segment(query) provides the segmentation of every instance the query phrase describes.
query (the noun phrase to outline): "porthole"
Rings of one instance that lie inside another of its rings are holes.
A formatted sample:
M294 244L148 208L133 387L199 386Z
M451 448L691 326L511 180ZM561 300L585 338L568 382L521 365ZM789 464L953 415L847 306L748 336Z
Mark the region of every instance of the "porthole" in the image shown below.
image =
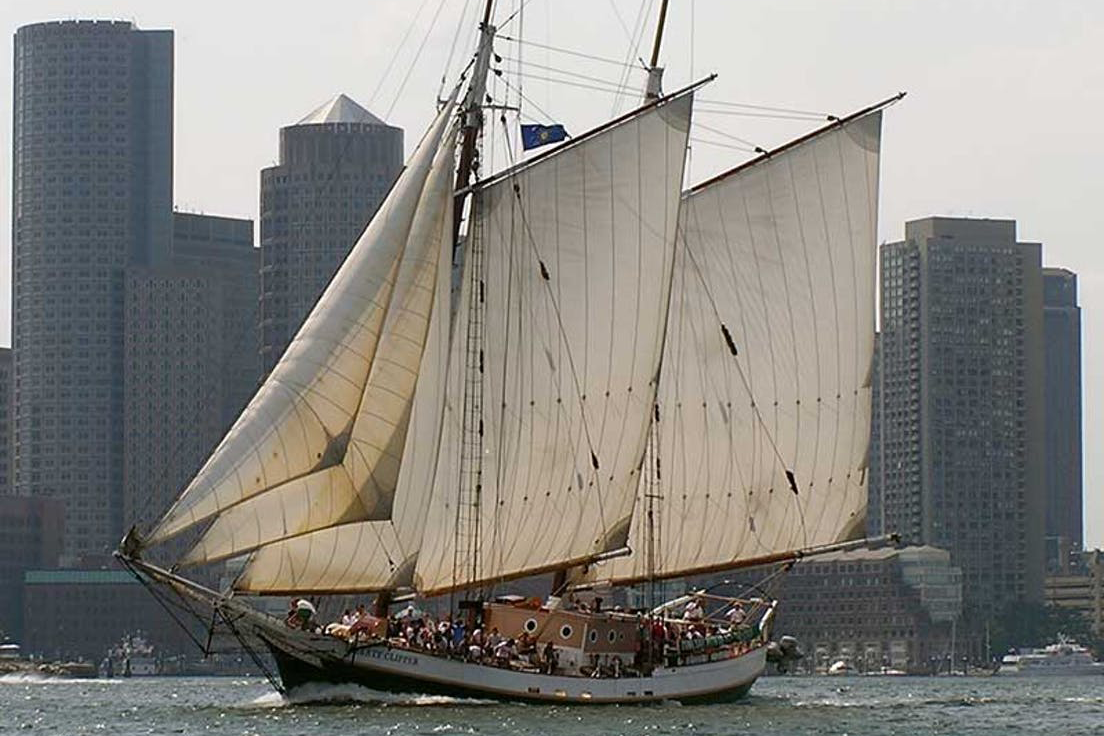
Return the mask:
M591 630L588 637L591 644L596 643L598 639L598 632L595 630Z
M617 642L617 632L611 629L608 633L608 640L611 644Z
M566 624L561 627L560 632L561 638L566 639L570 639L573 633L573 628L569 625Z
M525 622L523 627L525 632L532 634L537 630L538 626L538 622L534 618L530 618Z

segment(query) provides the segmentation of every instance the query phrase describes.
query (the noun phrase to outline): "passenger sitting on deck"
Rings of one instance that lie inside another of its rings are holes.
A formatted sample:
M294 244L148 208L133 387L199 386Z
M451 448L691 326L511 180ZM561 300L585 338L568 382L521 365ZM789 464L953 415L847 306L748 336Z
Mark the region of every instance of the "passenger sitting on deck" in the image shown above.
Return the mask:
M746 616L746 612L740 602L736 602L725 615L728 621L733 627L737 627L744 623Z
M531 664L536 664L535 660L536 656L536 640L527 633L523 631L518 638L517 643L517 654L522 660Z
M516 657L517 653L514 640L509 639L499 643L494 650L495 661L498 666L508 667L510 662Z
M305 599L300 599L295 604L296 610L295 612L298 623L295 627L307 631L314 631L319 627L311 621L316 612L315 606Z
M685 620L696 623L701 621L704 615L701 605L695 597L687 604L683 614L684 621Z
M451 645L454 650L459 650L466 637L466 628L463 621L458 620L453 622L451 634Z
M486 640L487 648L492 652L496 650L499 644L503 642L503 638L495 626L491 631Z
M350 627L356 622L357 618L355 614L349 609L345 609L340 623L344 626Z

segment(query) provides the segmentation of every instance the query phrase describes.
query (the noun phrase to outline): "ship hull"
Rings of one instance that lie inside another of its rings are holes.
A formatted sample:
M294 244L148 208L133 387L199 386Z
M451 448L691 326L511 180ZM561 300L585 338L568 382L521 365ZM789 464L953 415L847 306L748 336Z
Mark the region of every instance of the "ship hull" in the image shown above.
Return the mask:
M587 704L649 702L672 700L689 703L729 701L744 697L765 668L766 647L759 647L727 659L673 668L659 667L648 677L593 678L550 675L474 663L410 649L393 648L382 643L356 647L338 646L315 638L315 647L284 636L264 636L265 641L274 656L283 685L290 692L310 683L351 684L382 692L547 703L551 702Z

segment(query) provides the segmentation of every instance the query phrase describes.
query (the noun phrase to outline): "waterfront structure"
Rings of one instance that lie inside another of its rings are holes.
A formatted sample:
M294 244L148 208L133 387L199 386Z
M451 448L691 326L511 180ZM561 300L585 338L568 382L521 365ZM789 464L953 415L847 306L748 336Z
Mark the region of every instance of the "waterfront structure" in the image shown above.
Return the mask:
M169 655L195 652L195 645L173 617L166 615L159 602L127 571L119 569L57 569L27 571L23 577L24 652L50 659L72 660L80 658L97 663L125 636L140 632L155 646L160 654Z
M13 356L10 348L0 348L0 497L10 495L12 488L11 465L12 439L12 395L14 384L12 371L13 365Z
M1045 350L1045 407L1047 572L1059 570L1063 563L1052 551L1068 549L1078 553L1083 546L1081 351L1081 321L1076 274L1063 268L1043 268L1043 295Z
M1050 572L1045 579L1045 596L1047 604L1064 608L1078 612L1086 619L1097 637L1104 637L1104 551L1097 549L1074 552L1068 556L1060 569Z
M878 415L871 462L875 514L868 519L868 530L874 534L899 532L906 541L946 548L963 574L964 620L972 656L981 657L986 624L1019 600L1041 601L1043 589L1044 490L1043 295L1040 244L1017 242L1015 221L932 217L907 223L905 241L883 245L881 252L881 325L875 411Z
M47 568L56 566L61 552L64 522L64 507L60 501L52 499L6 496L0 496L0 642L7 636L19 642L23 635L23 576L25 571L34 568Z
M780 607L775 632L797 637L806 655L802 667L822 671L841 659L860 671L878 671L883 667L924 674L948 667L954 623L960 615L963 597L961 569L951 563L949 552L928 546L913 546L904 548L863 549L815 557L798 564L780 581L778 597L786 603Z
M260 376L259 357L255 349L259 252L253 246L253 228L250 220L174 212L172 252L168 263L154 266L133 266L127 269L125 317L125 423L124 526L144 521L168 503L197 471L252 394Z
M260 240L263 261L260 341L264 372L271 370L382 201L403 164L403 129L388 125L346 96L340 94L295 124L280 129L279 163L261 171Z
M124 304L127 266L160 264L168 255L171 237L173 89L173 32L143 31L126 22L65 21L27 25L16 31L14 49L13 166L12 190L14 401L13 484L17 495L61 499L65 506L65 554L71 560L112 549L122 534L124 454Z

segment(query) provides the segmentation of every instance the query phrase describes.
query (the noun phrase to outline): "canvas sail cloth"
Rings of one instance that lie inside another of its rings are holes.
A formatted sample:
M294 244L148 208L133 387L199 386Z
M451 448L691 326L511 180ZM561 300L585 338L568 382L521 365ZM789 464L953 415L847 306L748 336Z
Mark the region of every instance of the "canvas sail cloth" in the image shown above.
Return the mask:
M654 389L671 274L679 192L691 104L688 94L635 115L489 184L477 194L462 290L451 334L441 312L435 313L418 393L392 520L342 525L263 547L256 552L234 588L254 593L371 591L413 584L425 595L482 580L455 580L457 507L467 444L483 419L480 574L497 580L592 556L624 543ZM468 338L470 319L482 324L483 373ZM473 415L469 400L473 381L482 382L483 416ZM410 454L435 449L435 462L413 461ZM592 467L591 448L599 459L601 478Z
M482 278L469 295L482 326L482 369L468 374L482 385L482 413L474 420L445 422L433 496L415 576L416 588L426 596L485 582L505 580L584 561L625 544L656 384L673 263L678 207L693 94L687 93L645 109L479 187L474 195L470 258L481 248ZM482 425L480 504L464 508L463 483L473 499L470 463L465 471L464 451L472 453L472 421Z
M436 192L437 203L425 201L426 185L434 162L452 155L438 156L455 100L445 105L392 190L261 389L184 493L153 530L146 544L158 543L198 523L220 516L186 561L203 562L235 555L269 541L348 521L388 518L394 493L395 445L401 446L414 382L395 375L395 367L420 359L421 348L402 344L403 340L423 343L426 329L404 315L404 302L425 283L425 253L433 253L433 223L416 217L418 210L444 209L451 194ZM396 395L381 417L378 411L362 411L371 392L390 391ZM399 282L398 315L388 315ZM384 332L384 355L376 356Z
M393 589L410 585L435 474L447 386L450 396L463 396L462 373L453 366L462 359L463 341L457 341L450 354L450 300L453 209L452 150L455 131L440 153L426 186L427 196L444 194L444 205L427 217L436 223L433 252L436 264L426 339L398 476L392 516L389 520L343 524L268 544L255 552L233 586L237 591L258 593L330 593ZM457 313L453 330L462 334L466 327L466 312ZM426 303L424 292L420 289L420 308L408 310L407 319L417 318ZM423 280L429 271L421 270Z
M654 503L654 570L649 570L646 484L642 484L633 524L631 556L595 565L587 574L591 581L627 582L708 572L784 552L837 541L862 522L867 494L865 473L870 421L870 380L874 331L875 248L881 113L875 112L819 134L689 192L684 199L680 224L685 246L678 251L659 395L658 448L661 481L649 491L662 497ZM720 328L728 327L739 354L734 358ZM795 472L799 494L791 492L785 470Z

